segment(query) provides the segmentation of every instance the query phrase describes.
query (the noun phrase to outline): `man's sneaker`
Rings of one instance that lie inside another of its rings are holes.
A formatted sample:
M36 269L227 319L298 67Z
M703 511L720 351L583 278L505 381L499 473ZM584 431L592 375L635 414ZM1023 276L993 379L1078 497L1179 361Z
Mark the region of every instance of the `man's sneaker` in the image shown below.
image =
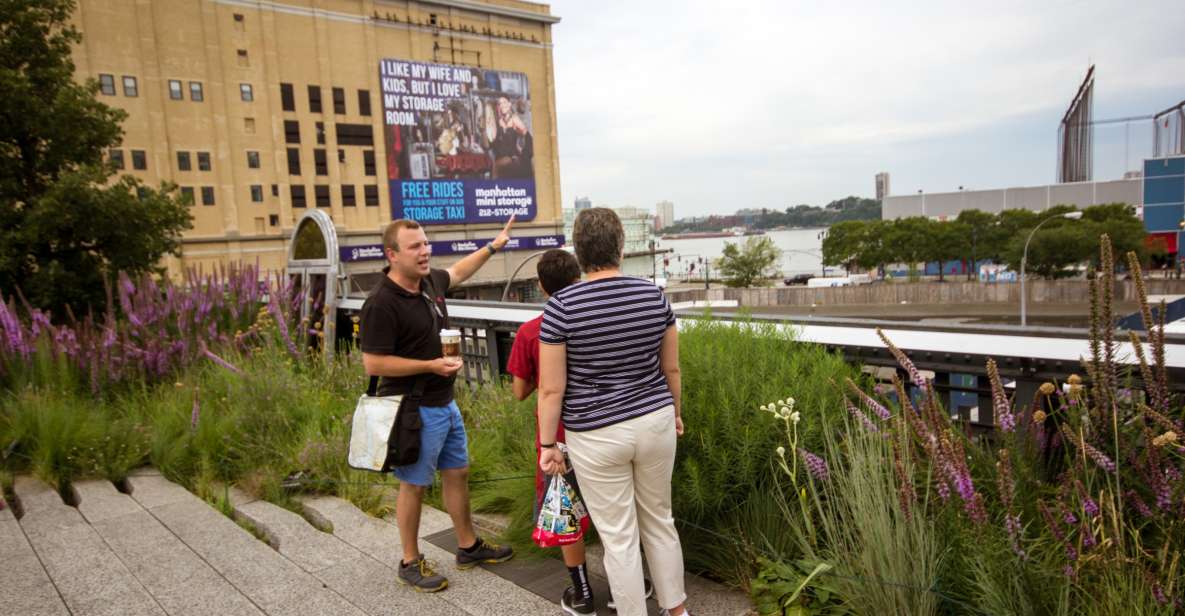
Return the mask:
M447 588L448 583L445 577L436 573L430 563L421 555L417 560L409 564L400 563L398 575L398 582L410 586L418 592L436 592Z
M670 616L670 611L666 609L660 610L660 616ZM684 608L684 613L680 616L693 616L688 609Z
M652 598L654 590L652 582L648 579L644 579L644 598L647 599ZM616 611L616 605L611 596L607 604L608 609Z
M565 590L561 599L561 607L565 614L576 616L588 614L596 614L593 599L591 595L578 595L575 587L570 586Z
M459 569L469 569L483 563L490 564L504 562L511 559L514 554L513 549L509 546L502 546L488 543L478 537L476 549L469 551L459 548L456 554L456 564Z

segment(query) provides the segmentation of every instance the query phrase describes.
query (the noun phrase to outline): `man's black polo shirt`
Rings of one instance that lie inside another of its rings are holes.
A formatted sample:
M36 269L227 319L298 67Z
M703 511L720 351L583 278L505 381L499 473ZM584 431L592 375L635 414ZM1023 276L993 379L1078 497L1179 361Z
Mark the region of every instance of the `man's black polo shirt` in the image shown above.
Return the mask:
M361 350L366 353L380 355L394 355L408 359L429 360L443 357L438 331L446 327L447 315L444 293L449 288L450 276L446 270L432 269L430 275L435 292L430 300L427 281L421 280L422 293L414 294L404 289L385 276L364 302L360 316ZM433 373L427 373L422 406L445 406L454 399L454 377L442 377ZM377 395L384 396L410 393L419 374L405 377L381 377ZM435 314L430 301L440 310Z

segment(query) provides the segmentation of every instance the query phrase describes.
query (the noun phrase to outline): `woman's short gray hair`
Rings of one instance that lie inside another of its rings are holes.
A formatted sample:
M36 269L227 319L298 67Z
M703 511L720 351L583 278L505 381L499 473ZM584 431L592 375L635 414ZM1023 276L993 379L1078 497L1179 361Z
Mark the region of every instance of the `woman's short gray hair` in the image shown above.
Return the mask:
M586 273L620 267L624 244L624 231L621 221L615 212L608 208L596 207L582 210L577 214L574 224L573 232L576 256L581 268Z

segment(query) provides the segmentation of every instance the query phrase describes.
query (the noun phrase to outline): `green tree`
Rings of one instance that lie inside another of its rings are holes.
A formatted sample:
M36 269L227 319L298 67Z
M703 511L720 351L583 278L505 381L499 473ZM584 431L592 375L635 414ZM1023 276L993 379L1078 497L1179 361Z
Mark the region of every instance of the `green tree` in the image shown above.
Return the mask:
M729 287L749 287L758 284L764 284L777 273L777 266L781 259L782 252L768 236L754 236L747 239L742 247L734 243L726 243L721 257L716 260L716 266Z
M924 261L937 261L939 266L939 282L945 281L944 268L944 263L960 259L964 255L966 245L970 238L970 226L956 221L929 221L925 226L922 244L923 250L922 255Z
M917 276L916 264L926 259L926 244L931 223L927 218L918 216L898 219L892 221L882 230L883 253L883 262L888 263L893 262L906 264L911 279Z
M1135 251L1145 265L1153 250L1145 243L1147 235L1144 224L1137 216L1134 207L1125 203L1112 203L1092 206L1083 210L1083 218L1080 223L1088 233L1088 241L1091 249L1084 253L1093 264L1098 265L1099 252L1097 248L1101 235L1106 234L1110 237L1113 246L1114 254L1120 255Z
M968 280L972 280L975 275L977 262L985 260L1000 262L1003 249L1007 241L997 215L975 209L961 211L955 222L965 225L967 230L968 241L959 257L964 259L971 265L968 269Z
M1047 220L1032 237L1029 247L1026 271L1043 277L1054 278L1073 276L1078 272L1072 266L1097 261L1097 248L1100 236L1105 233L1116 236L1113 244L1117 253L1132 251L1146 258L1148 251L1144 244L1145 233L1142 222L1136 217L1134 208L1125 204L1116 203L1086 207L1080 220L1063 219L1058 215L1076 211L1073 205L1059 205L1041 212L1005 211L1001 216L1008 215L1011 238L1005 251L1004 259L1012 269L1019 272L1025 243L1033 228Z
M97 82L76 83L70 48L82 38L69 22L74 8L74 0L0 0L0 293L10 295L18 286L33 305L53 310L69 306L76 312L105 302L104 283L120 270L136 273L155 271L161 258L180 249L180 233L191 225L186 205L173 196L176 186L164 185L154 191L129 176L113 180L114 169L103 162L104 153L121 142L124 113L96 101Z
M830 226L822 243L822 253L824 265L841 266L849 270L859 261L861 254L866 248L867 232L871 225L869 221L843 221Z

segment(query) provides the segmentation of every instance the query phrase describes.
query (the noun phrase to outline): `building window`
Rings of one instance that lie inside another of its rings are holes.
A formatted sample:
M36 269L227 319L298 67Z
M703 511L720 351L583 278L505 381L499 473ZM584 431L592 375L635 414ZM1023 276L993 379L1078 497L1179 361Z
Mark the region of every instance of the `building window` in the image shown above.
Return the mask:
M363 116L370 116L371 112L370 99L368 90L358 90L358 96L359 114Z
M334 109L335 114L340 114L342 115L346 114L346 109L344 92L344 88L334 87L332 90Z
M364 188L364 201L366 206L378 206L379 202L378 185L366 185Z
M245 19L243 14L237 13L233 13L234 26L236 31L243 32L245 24Z
M191 206L195 204L194 196L194 191L193 187L180 187L181 197L184 205Z
M191 171L191 160L190 153L186 151L177 151L177 163L179 171Z
M290 175L301 175L301 169L299 152L299 148L288 148L287 153L288 171Z
M329 186L327 185L315 185L315 199L317 207L331 207Z
M363 152L365 175L370 176L376 176L376 169L375 154L374 150L364 150Z
M313 112L318 113L322 112L321 90L319 86L311 85L308 88L308 94L310 111Z
M337 151L338 162L342 164L346 164L346 157L345 150L339 148Z
M146 154L144 150L131 150L131 153L133 169L138 170L146 170L147 167L146 162Z
M356 201L355 186L350 184L343 184L341 187L342 202L343 206L356 206Z
M284 120L285 140L286 143L298 144L301 143L298 121L292 120Z
M292 207L297 208L303 208L307 207L305 185L293 185L290 187L291 203Z
M250 188L251 198L252 202L260 203L263 202L263 189L262 185L251 185Z
M108 152L108 160L112 167L121 170L125 168L125 163L123 151L120 149L110 149Z
M245 102L253 102L253 88L251 84L247 83L240 83L240 92L241 100Z
M325 145L325 137L324 122L316 122L315 125L316 138L317 144L321 145Z
M292 84L288 83L280 83L282 110L285 111L295 111L295 107L294 92Z
M368 124L357 124L337 123L335 126L337 142L338 145L347 145L370 146L374 146L373 131L372 126Z
M238 66L243 67L248 67L249 63L248 52L244 49L237 49L237 60Z
M210 186L204 186L201 188L202 202L204 206L211 206L215 205L215 195L214 188Z
M102 94L112 96L116 95L114 76L110 74L100 74L99 76L100 90Z
M201 82L191 81L189 83L190 95L190 99L195 102L201 102L204 100L203 93L203 87Z
M124 95L128 97L138 97L138 86L136 77L132 76L128 76L124 75L122 79L123 85Z
M260 159L258 151L247 151L246 154L248 167L252 169L260 169Z
M278 197L279 195L279 188L278 184L272 184L271 187L272 196Z
M268 217L270 227L271 226L278 226L279 220L279 216L273 214Z
M211 171L211 160L209 152L197 152L197 162L199 171Z
M250 135L254 135L256 131L256 126L255 119L249 117L244 119L244 132Z
M314 149L314 153L315 175L328 175L327 165L326 150L322 149Z
M183 100L183 88L181 80L168 80L169 98L172 100Z

